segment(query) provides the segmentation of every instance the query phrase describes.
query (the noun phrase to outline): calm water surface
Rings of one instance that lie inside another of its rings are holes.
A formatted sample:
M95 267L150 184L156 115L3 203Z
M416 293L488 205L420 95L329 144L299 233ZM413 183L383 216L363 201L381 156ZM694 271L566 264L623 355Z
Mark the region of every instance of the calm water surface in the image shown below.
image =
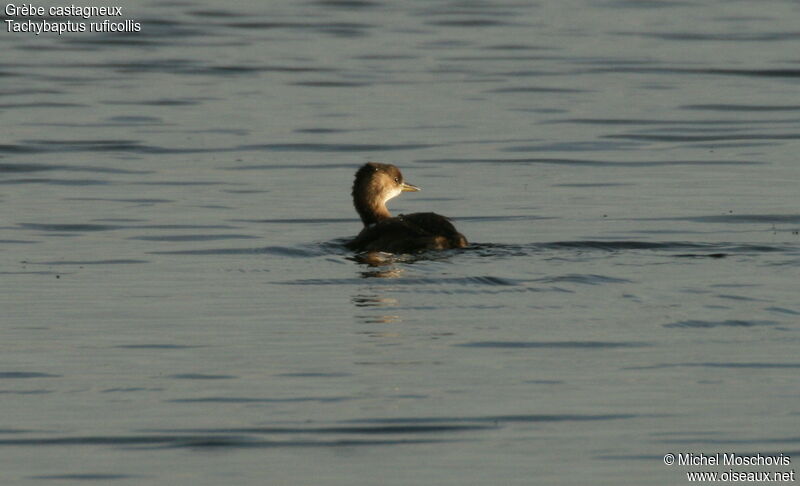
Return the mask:
M800 6L793 1L405 2L319 0L310 2L123 2L123 17L142 23L140 34L36 34L3 32L0 74L0 347L0 468L3 484L63 484L91 481L112 484L685 484L688 466L664 466L664 453L785 453L800 461L799 294L800 251L797 154L800 141L800 57L797 49ZM421 191L391 201L395 213L432 210L450 216L473 244L465 250L391 259L378 267L360 263L339 244L360 229L349 195L354 170L368 160L395 163Z

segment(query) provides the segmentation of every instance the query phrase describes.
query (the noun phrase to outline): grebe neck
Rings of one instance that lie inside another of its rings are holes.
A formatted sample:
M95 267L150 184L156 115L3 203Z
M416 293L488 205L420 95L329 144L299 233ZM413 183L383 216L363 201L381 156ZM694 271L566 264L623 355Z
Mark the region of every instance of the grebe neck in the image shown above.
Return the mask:
M375 197L369 197L364 195L354 194L354 205L365 227L392 217L385 204L385 202Z

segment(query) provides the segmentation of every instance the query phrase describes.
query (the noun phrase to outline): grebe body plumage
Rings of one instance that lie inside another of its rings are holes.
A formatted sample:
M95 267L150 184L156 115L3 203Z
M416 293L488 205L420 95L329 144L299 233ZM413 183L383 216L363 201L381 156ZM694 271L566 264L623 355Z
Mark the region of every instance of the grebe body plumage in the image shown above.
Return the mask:
M363 230L352 240L346 244L349 249L359 251L380 251L394 253L413 253L426 250L437 250L466 247L468 243L465 237L457 231L448 218L432 212L407 214L392 217L385 205L387 201L403 192L415 192L420 190L418 187L405 183L401 171L393 165L370 162L360 168L356 173L352 193L355 208L364 224Z

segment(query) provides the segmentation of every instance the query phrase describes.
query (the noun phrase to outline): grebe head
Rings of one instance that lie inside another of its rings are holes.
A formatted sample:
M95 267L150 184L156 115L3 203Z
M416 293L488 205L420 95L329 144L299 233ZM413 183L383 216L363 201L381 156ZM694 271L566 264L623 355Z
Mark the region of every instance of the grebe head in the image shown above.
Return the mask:
M415 192L421 190L417 187L404 182L403 175L395 165L370 162L360 168L356 174L352 192L355 207L365 225L365 226L391 217L385 205L387 201L397 196L402 192Z

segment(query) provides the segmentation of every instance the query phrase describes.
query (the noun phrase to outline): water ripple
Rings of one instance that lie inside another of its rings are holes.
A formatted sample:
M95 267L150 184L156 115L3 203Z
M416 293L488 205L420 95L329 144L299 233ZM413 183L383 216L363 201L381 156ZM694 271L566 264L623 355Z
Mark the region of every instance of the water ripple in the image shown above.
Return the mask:
M559 283L563 282L576 283L591 285L595 285L611 283L632 283L632 281L626 279L610 277L601 275L587 274L570 274L566 275L548 277L534 280L537 282L550 283Z
M652 365L648 366L627 367L621 368L627 370L637 370L658 369L682 367L720 368L745 369L791 369L800 368L800 363L755 362L701 362L697 363L673 363Z
M132 240L151 241L174 242L185 242L190 241L194 242L201 241L210 241L232 239L256 239L256 236L241 234L197 234L195 235L164 235L142 236L137 236L126 238Z
M671 135L659 134L639 134L631 133L629 134L623 134L603 135L602 138L615 139L620 139L640 141L667 142L703 142L718 141L741 140L795 140L800 139L800 133L769 133L761 134L751 133L729 134L698 135L694 134Z
M411 286L428 285L475 285L498 286L522 286L523 282L510 279L493 276L475 276L471 277L428 278L422 277L405 277L401 279L392 280L392 285L407 285ZM273 282L282 285L363 285L363 279L359 278L340 278L336 279L306 279L277 282Z
M678 107L681 109L688 110L715 111L728 112L732 111L751 112L799 111L800 111L800 105L754 105L732 104L692 104ZM759 122L758 120L739 120L742 123L748 123ZM736 122L737 120L724 120L723 123Z
M284 152L373 152L414 150L441 146L437 144L422 144L418 143L398 144L323 143L276 143L243 145L230 147L202 148L192 147L174 148L146 145L139 141L119 139L118 140L26 140L21 143L0 145L0 153L28 154L70 152L129 152L143 154L176 154L253 151Z
M520 164L525 165L534 164L601 167L644 167L697 166L756 165L763 164L763 162L748 160L677 160L655 161L631 161L627 162L600 160L558 158L455 158L421 159L415 162L430 164Z
M363 426L340 425L334 426L282 427L256 427L234 428L203 428L181 429L158 429L151 432L170 433L215 434L271 434L280 435L293 434L358 435L375 435L426 434L496 429L496 425L453 423L448 423L446 418L440 423L401 424L386 424Z
M8 371L4 372L0 372L0 379L19 379L42 378L59 378L62 376L60 375L46 373L25 371Z
M733 320L715 321L693 320L686 320L673 323L665 324L662 327L669 328L704 328L727 327L746 327L769 326L777 325L779 322L767 320Z
M328 254L321 247L313 248L293 247L270 246L258 248L226 248L187 250L159 251L147 252L150 254L191 255L223 255L272 254L285 257L294 257L303 258Z
M800 224L800 214L715 214L713 215L682 217L646 218L640 218L637 220L656 221L685 221L699 223L723 223L738 224L755 223L778 224ZM770 251L765 247L760 247L765 251Z
M110 481L130 479L136 479L146 477L141 475L121 474L95 473L81 473L77 474L64 474L42 475L29 476L30 479L41 480L74 481Z
M360 9L376 7L381 5L381 3L369 0L315 0L313 4L321 7L347 9L347 10L354 9Z
M123 169L104 167L72 166L52 164L46 164L32 163L28 164L20 163L0 163L0 173L6 172L11 173L26 173L31 172L54 171L88 172L97 173L124 174L150 174L154 172L152 171Z
M80 266L87 265L108 265L131 264L149 263L147 260L125 259L106 259L104 260L75 260L53 261L23 261L24 264L53 266L62 265L76 265Z
M710 75L733 76L759 77L774 78L795 78L800 77L800 69L740 69L718 68L707 68L653 67L633 67L615 66L609 67L597 68L589 71L589 73L619 73L623 72L647 74L687 74Z
M265 398L243 397L235 397L222 396L218 397L181 398L166 400L171 403L235 403L239 404L248 403L296 403L305 402L328 403L340 402L354 399L351 397L340 396L322 397L302 397L280 398Z
M146 446L165 448L186 448L191 449L214 448L271 448L346 447L366 447L451 442L447 439L407 439L371 440L363 439L317 440L312 439L269 441L255 439L245 436L205 435L143 435L115 436L108 436L76 436L12 439L0 439L0 446L112 446L121 447L136 446L140 448Z
M519 349L605 349L628 348L652 346L651 344L643 342L620 342L598 341L496 341L478 341L459 344L457 346L463 347L484 348Z
M346 422L353 423L386 423L395 424L400 423L409 424L418 424L444 422L452 422L501 423L508 422L512 423L563 422L578 422L634 419L643 416L638 414L523 414L501 415L470 416L452 417L428 417L424 416L416 417L397 417L354 419Z
M187 380L213 380L234 379L238 377L231 375L213 375L209 374L189 373L185 373L183 374L166 375L166 378L174 379Z
M730 42L768 42L796 40L800 38L800 32L792 31L786 32L743 32L723 33L691 32L619 32L617 35L646 37L655 39L671 41Z

